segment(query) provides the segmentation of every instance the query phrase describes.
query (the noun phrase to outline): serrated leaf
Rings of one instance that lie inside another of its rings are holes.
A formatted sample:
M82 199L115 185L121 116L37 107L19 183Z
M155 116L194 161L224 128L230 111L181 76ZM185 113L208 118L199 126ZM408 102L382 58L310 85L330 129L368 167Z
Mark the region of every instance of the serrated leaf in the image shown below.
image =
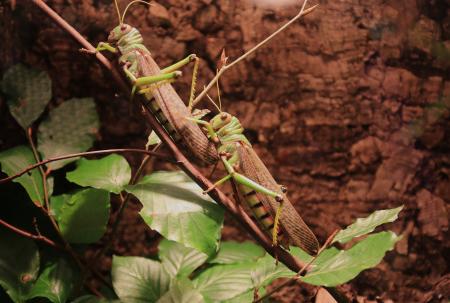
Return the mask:
M40 275L34 286L32 288L28 298L44 297L55 303L65 303L74 287L75 277L75 273L70 264L63 259L60 259L55 262L49 264Z
M165 270L160 262L140 257L124 257L114 256L112 266L112 281L114 290L123 303L143 303L154 302L160 298L169 288L170 284L170 276Z
M21 171L36 162L32 152L30 148L25 146L18 146L0 153L0 158L1 170L9 176L11 176ZM38 169L36 168L12 181L20 184L24 187L32 201L41 205L44 205L44 193L42 177Z
M151 131L151 132L148 137L148 139L146 145L145 144L146 149L149 149L150 146L156 145L160 143L161 143L161 139L158 136L154 131Z
M243 263L244 262L255 261L265 255L265 250L261 247L251 242L245 242L241 243L229 241L230 242L221 242L219 251L215 257L211 259L208 263L225 264Z
M164 239L159 243L159 256L161 260L162 264L165 269L172 277L179 276L186 276L190 275L193 271L205 262L208 257L207 255L194 249L186 247L178 243Z
M192 283L189 279L185 278L179 278L173 280L168 291L156 302L161 303L192 303L190 302L200 303L205 302L203 297L199 291L195 289Z
M57 218L61 233L66 240L72 243L92 243L97 241L102 237L106 230L107 223L109 218L110 201L109 196L109 192L103 190L93 189L83 189L70 196L70 199L64 198L64 203L59 211L59 215Z
M395 221L398 217L398 213L403 209L403 205L394 209L380 210L374 212L366 218L358 218L355 223L349 226L345 229L340 231L334 238L333 243L338 242L345 243L356 237L362 236L371 232L380 225L391 222Z
M255 265L254 261L249 263L245 263L230 265L216 265L207 269L197 276L193 281L195 287L201 292L204 297L213 301L221 301L228 300L245 293L246 292L253 288L253 283L251 275Z
M86 151L92 147L99 125L98 116L95 108L95 104L92 98L74 98L66 101L50 112L48 118L40 124L38 131L38 149L44 158L48 158ZM62 167L67 164L76 160L78 158L72 158L49 163L48 167L54 170Z
M4 288L6 292L15 303L21 303L26 301L29 292L38 275L39 269L39 253L37 247L33 241L17 235L0 226L0 285Z
M131 169L125 158L117 154L113 154L101 159L95 160L90 160L82 158L77 162L77 168L73 171L67 173L66 178L72 182L82 186L88 186L109 191L114 193L119 194L129 182L131 178Z
M316 267L304 277L300 280L310 284L330 287L345 283L358 275L363 270L376 266L382 259L387 251L392 250L396 242L401 238L394 233L390 232L382 232L370 235L366 238L348 250L336 252L337 248L331 248L332 253L327 254L328 259L323 257L315 263Z
M202 194L202 190L186 175L182 171L174 172L166 172L160 171L144 177L138 184L127 186L126 190L138 198L143 205L140 214L149 227L157 231L167 239L178 242L187 247L191 247L210 255L216 252L222 224L223 222L223 209L211 200L207 196Z
M12 115L25 130L41 115L51 98L51 81L48 75L45 71L41 71L27 67L21 64L17 64L5 72L1 85L1 90L6 94L8 106Z

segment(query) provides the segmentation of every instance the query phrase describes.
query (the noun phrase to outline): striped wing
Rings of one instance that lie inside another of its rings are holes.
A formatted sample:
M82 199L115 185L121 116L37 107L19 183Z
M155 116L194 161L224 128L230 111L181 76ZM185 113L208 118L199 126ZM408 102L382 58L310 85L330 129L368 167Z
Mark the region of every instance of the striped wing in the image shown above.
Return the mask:
M289 239L289 243L302 249L311 254L316 254L319 248L319 244L315 236L303 220L297 211L290 202L285 194L283 196L284 200L283 205L282 212L280 216L280 222L284 233ZM260 159L251 146L244 144L239 144L237 149L240 157L240 168L242 173L249 178L257 182L267 188L275 192L280 192L280 187L274 179L264 164ZM280 204L274 198L260 193L257 193L259 200L263 203L266 208L270 210L274 217L275 213Z
M190 117L191 115L187 107L176 92L170 83L166 83L159 85L152 91L152 94L158 104L164 115L172 126L178 133L181 137L184 143L189 149L192 154L203 163L211 164L217 162L218 159L217 152L213 143L208 140L197 124L186 119L186 117ZM137 58L139 63L140 71L140 76L156 75L160 73L160 69L149 53L142 52Z

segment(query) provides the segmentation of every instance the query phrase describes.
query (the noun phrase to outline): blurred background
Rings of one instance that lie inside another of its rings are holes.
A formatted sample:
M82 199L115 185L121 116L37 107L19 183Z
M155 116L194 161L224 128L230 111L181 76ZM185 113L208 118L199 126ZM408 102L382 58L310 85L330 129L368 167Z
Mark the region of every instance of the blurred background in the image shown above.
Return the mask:
M406 206L397 222L387 227L404 237L377 268L365 271L343 290L359 296L358 302L446 302L450 287L448 218L450 195L450 2L445 0L385 0L343 1L309 1L308 5L321 4L313 13L301 19L251 57L226 73L221 80L223 109L237 115L246 129L246 134L278 182L287 185L290 199L322 242L334 231L378 209ZM29 1L1 1L0 6L0 74L18 61L48 71L53 81L53 108L70 97L94 97L102 121L95 148L144 147L149 130L138 108L133 108L119 92L109 74L87 55L78 51L80 46ZM198 90L213 77L222 49L233 60L295 15L300 8L300 1L160 0L152 6L135 5L124 21L138 28L144 37L145 43L160 66L166 66L192 53L201 57ZM106 40L108 32L119 23L111 0L56 0L46 2L94 44ZM126 255L152 255L156 235L144 226L137 212L140 206L135 203L127 212L114 243L114 253ZM0 99L0 151L27 142L23 132L9 113L4 99ZM299 302L312 296L312 287L298 287L282 291L276 298L282 302ZM177 91L187 101L192 67L187 67L181 80L175 84ZM229 219L223 235L225 239L245 240L247 236ZM109 271L110 259L106 257L99 266L105 273ZM140 156L127 155L128 160L136 165ZM119 1L123 10L128 1ZM158 170L163 164L153 163Z

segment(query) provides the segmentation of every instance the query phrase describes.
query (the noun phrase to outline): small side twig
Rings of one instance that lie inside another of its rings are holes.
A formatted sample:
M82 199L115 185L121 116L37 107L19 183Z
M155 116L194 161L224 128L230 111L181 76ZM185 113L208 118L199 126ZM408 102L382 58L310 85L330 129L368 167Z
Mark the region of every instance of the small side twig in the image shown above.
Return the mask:
M24 237L42 242L52 247L60 250L64 250L64 248L50 239L40 234L36 235L21 229L12 225L5 221L1 219L0 220L0 225L1 225L20 235Z
M328 238L326 241L319 250L317 254L307 263L302 267L298 273L278 286L267 293L263 296L254 301L254 303L260 302L269 297L280 290L281 289L298 281L300 281L301 276L306 272L313 262L317 261L316 260L319 256L325 249L329 247L337 233L339 232L339 230L335 230Z
M192 103L193 107L204 98L207 93L215 84L223 74L223 73L249 56L262 46L268 42L285 29L301 17L306 15L314 11L319 5L317 4L307 9L305 9L306 4L308 0L304 0L302 7L297 15L295 16L285 24L265 39L256 45L248 51L232 62L228 64L224 64L219 70L214 77L198 96L194 100Z
M70 154L62 156L51 158L41 161L29 166L20 172L12 176L7 177L0 180L0 184L13 180L34 169L48 163L62 160L72 158L84 156L95 155L107 154L114 153L127 153L132 152L137 153L141 153L157 157L162 159L168 162L176 163L173 157L163 154L143 149L127 148L120 149L109 149L92 151Z
M30 239L42 242L49 246L62 251L66 251L66 249L58 244L56 243L52 240L40 234L36 235L21 229L17 227L12 225L1 219L0 220L0 225L4 226L5 227L19 235ZM91 292L100 297L102 297L102 294L100 293L90 285L85 283L85 287L91 291Z
M111 231L111 242L117 230L119 224L122 218L123 214L124 211L127 206L130 196L127 192L125 195L120 194L121 205L118 211L117 216ZM133 176L130 182L131 185L133 185L137 182L141 175L146 165L150 160L151 159L151 155L146 155L142 161L136 172ZM163 143L160 143L152 149L152 152L156 152L160 147ZM110 244L110 243L107 245L105 245L103 253L109 248Z

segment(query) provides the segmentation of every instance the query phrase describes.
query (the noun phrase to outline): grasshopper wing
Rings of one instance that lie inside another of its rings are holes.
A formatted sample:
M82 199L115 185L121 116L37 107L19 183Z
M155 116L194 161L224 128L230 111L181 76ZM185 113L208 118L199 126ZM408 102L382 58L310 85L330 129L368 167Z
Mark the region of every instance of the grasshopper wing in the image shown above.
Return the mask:
M151 93L152 96L147 95L147 97L153 97L164 115L167 119L172 127L179 135L184 145L188 147L193 156L203 163L211 164L218 161L217 152L213 143L208 140L197 124L185 118L192 116L187 107L176 92L170 83L160 83L155 85ZM161 71L157 64L149 54L142 52L137 58L140 69L139 72L140 76L159 75ZM173 137L174 134L168 133Z
M319 244L315 236L303 220L297 211L290 202L287 197L283 193L283 207L280 217L280 221L284 235L288 237L291 244L300 247L310 254L315 255L319 248ZM251 146L244 144L239 144L238 151L240 158L240 164L239 166L242 173L249 178L257 182L267 188L275 192L280 192L280 187L274 179L264 164L260 159ZM257 193L259 199L274 217L276 211L280 205L275 199L267 195Z

